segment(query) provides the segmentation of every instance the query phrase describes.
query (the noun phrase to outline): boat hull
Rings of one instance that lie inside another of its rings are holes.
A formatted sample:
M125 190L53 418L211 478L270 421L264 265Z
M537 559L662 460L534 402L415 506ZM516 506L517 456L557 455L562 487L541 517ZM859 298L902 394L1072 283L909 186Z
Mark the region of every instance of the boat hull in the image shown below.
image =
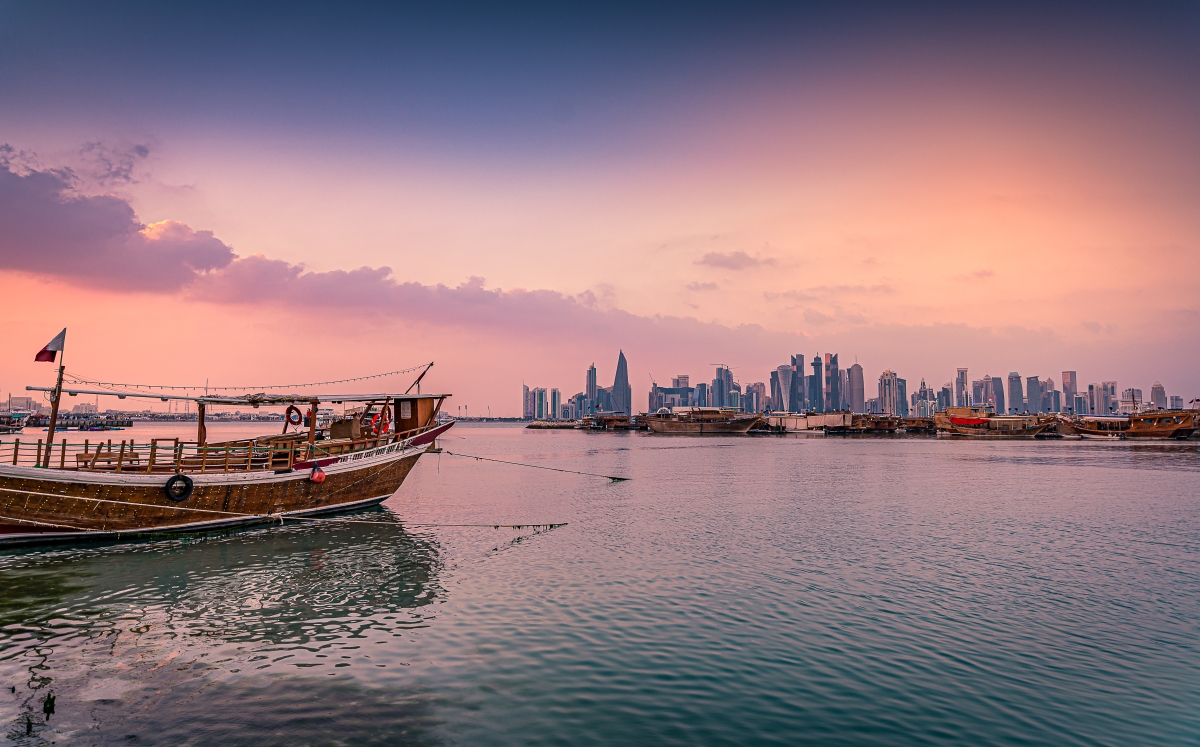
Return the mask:
M203 531L355 509L383 501L397 491L425 449L419 444L395 444L374 450L352 453L323 465L324 482L313 482L311 468L284 472L255 471L190 475L194 487L187 499L177 502L168 498L165 489L166 474L108 474L0 465L0 546L86 539L100 539L151 533Z
M682 435L718 435L745 434L760 419L756 416L722 421L686 421L652 417L646 419L651 433Z
M1045 416L995 416L985 412L978 412L971 408L950 408L947 412L937 413L934 419L938 437L997 439L1028 439L1052 437L1058 437L1056 418Z
M1069 421L1071 430L1086 439L1103 440L1186 440L1197 430L1197 416L1195 411L1152 411L1123 417L1117 416L1077 416Z

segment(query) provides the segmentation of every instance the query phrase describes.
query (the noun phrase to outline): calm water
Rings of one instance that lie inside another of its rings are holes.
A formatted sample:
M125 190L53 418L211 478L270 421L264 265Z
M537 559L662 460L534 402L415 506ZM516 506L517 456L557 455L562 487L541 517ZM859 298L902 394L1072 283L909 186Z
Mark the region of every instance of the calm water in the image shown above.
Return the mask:
M443 443L446 450L634 478L626 483L430 454L395 497L352 518L378 523L268 528L176 540L0 553L0 700L7 739L24 744L653 744L1197 744L1200 734L1200 444L978 443L924 439L684 438L529 431L512 427L460 426ZM564 522L569 526L543 531L414 525ZM40 704L51 690L57 710L45 725Z

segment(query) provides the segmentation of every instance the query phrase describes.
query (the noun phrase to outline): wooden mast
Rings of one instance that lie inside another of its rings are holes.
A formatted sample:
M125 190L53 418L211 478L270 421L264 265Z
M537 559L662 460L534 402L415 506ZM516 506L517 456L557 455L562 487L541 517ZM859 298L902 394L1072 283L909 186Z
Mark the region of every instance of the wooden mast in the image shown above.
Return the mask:
M205 422L206 406L203 401L197 401L198 419L197 441L200 448L206 446L206 427Z
M60 354L56 385L51 397L51 416L48 429L47 444L43 462L40 466L49 468L50 462L50 453L53 448L57 417L60 405L62 387L65 365L65 350Z
M319 401L315 399L311 401L309 430L307 442L308 444L308 458L312 460L314 453L314 448L316 432L318 407Z
M415 386L417 389L417 394L420 395L420 383L423 378L433 366L433 362L431 361L411 385L407 389L404 394L408 394Z

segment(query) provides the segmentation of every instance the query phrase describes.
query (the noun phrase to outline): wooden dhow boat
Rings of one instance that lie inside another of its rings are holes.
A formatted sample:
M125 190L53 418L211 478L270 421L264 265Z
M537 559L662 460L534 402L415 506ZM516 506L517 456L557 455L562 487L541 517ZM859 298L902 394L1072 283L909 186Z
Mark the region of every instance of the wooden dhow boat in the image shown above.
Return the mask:
M26 415L23 413L0 413L0 434L7 434L18 433L22 431L26 424Z
M734 409L714 407L677 407L672 409L662 408L655 414L642 416L651 432L659 434L694 435L735 435L747 433L762 418L756 414L749 414Z
M988 405L983 406L959 407L948 408L945 412L937 413L934 419L938 436L982 438L1002 438L1006 439L1057 436L1057 419L1052 416L1042 415L996 415Z
M1088 415L1065 418L1065 429L1077 434L1085 439L1096 440L1156 439L1165 440L1183 440L1189 438L1197 429L1197 411L1191 410L1163 411L1157 410L1128 415Z
M169 532L191 532L314 516L355 509L382 502L396 492L422 453L455 422L438 422L445 394L423 394L418 393L336 394L259 393L240 396L178 396L106 389L63 389L61 366L56 388L26 387L51 393L52 421L46 441L0 441L0 545L7 545L114 538ZM54 444L54 416L62 393L191 401L198 411L197 440L159 439ZM249 439L211 442L206 439L205 411L213 406L287 406L283 432ZM352 415L323 425L317 411L321 402L354 406Z

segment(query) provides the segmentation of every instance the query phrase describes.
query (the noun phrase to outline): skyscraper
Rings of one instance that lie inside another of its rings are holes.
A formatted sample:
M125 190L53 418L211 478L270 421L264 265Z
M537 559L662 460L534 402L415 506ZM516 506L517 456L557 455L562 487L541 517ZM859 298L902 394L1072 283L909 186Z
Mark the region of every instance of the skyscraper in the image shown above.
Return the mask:
M793 380L795 376L794 368L790 365L780 365L771 375L771 406L773 410L780 412L792 412L796 411L792 398L794 393Z
M747 385L744 393L745 405L745 409L749 412L760 412L764 410L767 389L765 384L760 382Z
M968 388L968 368L958 368L955 383L955 400L956 406L963 407L970 405L969 398L970 391Z
M804 411L807 398L805 368L805 362L803 354L791 355L791 377L788 392L787 406L789 412L799 412Z
M1072 410L1076 415L1085 415L1090 414L1090 407L1087 394L1085 393L1077 393L1072 400L1073 403Z
M861 413L866 412L865 407L864 373L862 366L856 363L849 368L848 376L849 394L849 406L852 412Z
M530 388L526 385L522 384L522 418L531 418L533 411Z
M550 404L548 414L550 419L555 420L560 418L562 413L561 394L559 388L552 388L550 391Z
M937 395L937 411L944 412L948 408L953 405L953 399L952 383L947 381L939 391Z
M1021 412L1024 408L1024 399L1021 378L1018 372L1010 372L1007 378L1008 384L1008 412Z
M1076 395L1079 391L1078 386L1077 376L1075 371L1062 371L1062 382L1063 402L1065 406L1071 407Z
M990 382L986 376L985 379L971 381L971 403L977 405L986 403L988 398L988 394L985 390L985 386L989 386Z
M840 377L837 354L825 353L824 411L836 411L840 409Z
M808 379L808 410L812 412L824 412L824 386L823 363L820 355L815 355L811 363L812 373Z
M1003 377L997 376L991 376L992 398L992 403L994 407L994 413L1001 414L1007 413L1006 404L1004 381Z
M614 411L623 412L627 415L632 415L632 406L631 389L628 378L627 362L622 349L619 353L612 393Z
M909 415L909 411L907 393L906 380L902 378L896 378L896 410L895 414L905 418Z
M839 378L840 400L838 406L838 410L843 411L850 411L850 399L848 379L848 373L845 369L839 371Z
M595 401L597 393L597 372L594 363L587 369L587 374L585 390L585 395L587 399Z
M1117 395L1117 382L1113 381L1101 382L1094 407L1097 414L1110 414L1116 410L1119 403Z
M898 414L898 380L895 372L886 369L880 376L878 384L878 408L880 413L894 415Z
M722 366L717 366L714 380L712 382L712 389L710 397L711 401L711 406L720 407L727 407L733 405L730 394L733 389L733 383L732 372L729 368Z
M1167 409L1167 397L1165 389L1161 383L1156 380L1151 389L1150 398L1150 402L1155 409Z
M1026 400L1025 409L1032 414L1042 412L1042 388L1038 376L1026 377Z

